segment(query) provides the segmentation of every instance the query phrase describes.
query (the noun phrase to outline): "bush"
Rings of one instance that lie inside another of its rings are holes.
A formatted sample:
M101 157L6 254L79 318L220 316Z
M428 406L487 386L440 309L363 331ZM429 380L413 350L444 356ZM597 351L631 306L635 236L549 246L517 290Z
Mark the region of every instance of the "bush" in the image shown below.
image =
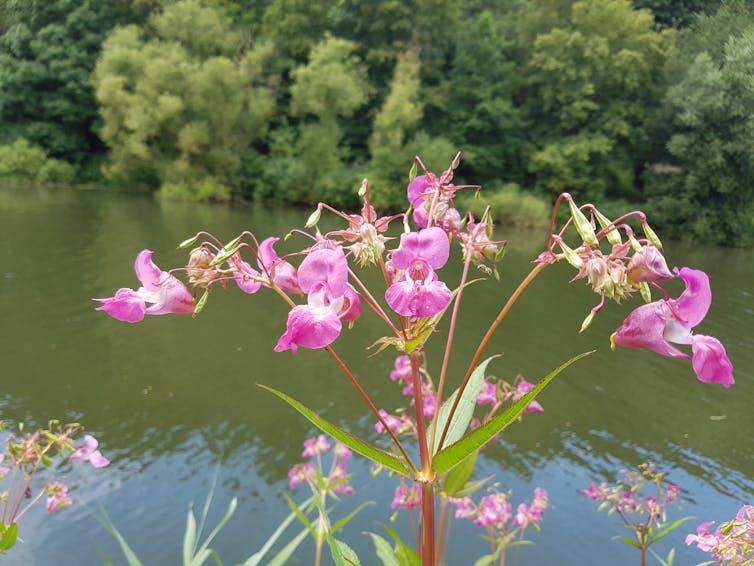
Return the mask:
M33 145L23 138L19 138L12 144L0 146L0 179L12 182L21 182L41 184L68 184L73 180L75 173L74 166L60 160L49 158L47 154L41 147Z
M514 183L508 183L497 189L486 189L481 192L479 198L468 195L461 198L458 203L462 210L470 210L478 219L486 207L490 206L493 219L498 225L506 229L510 228L537 229L544 228L549 224L550 218L551 205L546 199L530 194L521 192L519 186Z

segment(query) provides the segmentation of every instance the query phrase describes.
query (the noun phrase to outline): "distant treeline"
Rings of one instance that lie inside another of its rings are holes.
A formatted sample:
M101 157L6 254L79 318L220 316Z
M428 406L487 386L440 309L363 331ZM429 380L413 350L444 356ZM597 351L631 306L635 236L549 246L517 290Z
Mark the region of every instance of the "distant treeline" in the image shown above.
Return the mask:
M754 9L747 0L249 0L0 0L0 145L0 178L27 178L37 182L95 182L158 191L162 196L198 200L254 199L309 204L323 199L340 206L354 206L360 179L368 177L377 206L404 210L406 175L416 153L433 169L445 168L457 149L465 152L459 176L516 198L548 198L567 190L583 201L616 201L615 206L642 205L666 234L728 245L750 245L754 231Z

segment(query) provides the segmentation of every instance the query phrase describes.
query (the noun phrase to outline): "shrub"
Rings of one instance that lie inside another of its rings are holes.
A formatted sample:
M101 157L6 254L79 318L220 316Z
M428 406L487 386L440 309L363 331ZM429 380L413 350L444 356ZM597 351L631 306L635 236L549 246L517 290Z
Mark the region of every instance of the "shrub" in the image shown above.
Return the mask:
M22 182L42 184L68 184L73 180L75 173L73 166L64 161L50 158L41 147L30 144L26 139L18 138L14 143L0 146L0 178L12 182Z
M476 217L480 217L486 207L491 206L492 217L496 223L507 228L522 228L527 229L542 228L548 225L550 216L550 204L543 198L527 193L522 193L518 185L514 183L509 183L496 190L495 187L485 187L478 199L470 195L462 197L460 204L462 209L469 209Z

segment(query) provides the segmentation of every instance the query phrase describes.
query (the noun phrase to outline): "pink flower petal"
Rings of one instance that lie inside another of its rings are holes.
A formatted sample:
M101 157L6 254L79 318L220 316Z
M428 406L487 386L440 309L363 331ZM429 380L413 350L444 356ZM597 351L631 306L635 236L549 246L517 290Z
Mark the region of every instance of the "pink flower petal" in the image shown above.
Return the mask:
M322 282L326 283L332 296L343 296L347 288L348 272L348 266L342 248L332 249L318 249L310 252L301 264L298 270L298 284L305 293L309 293L314 285Z
M320 309L313 309L308 305L301 305L292 309L288 316L286 332L280 338L274 349L278 353L289 349L295 353L299 346L311 349L318 349L323 348L333 342L340 334L342 327L341 321L336 314L328 310Z
M410 182L407 188L407 193L408 199L412 207L416 208L419 203L423 201L424 193L429 190L431 186L425 175L419 175Z
M149 291L157 291L159 288L159 282L163 273L152 261L153 252L148 249L144 249L138 254L134 264L134 269L139 280L144 288Z
M720 383L723 387L727 388L735 383L732 364L728 357L724 347L720 341L713 337L702 335L694 335L692 341L692 366L699 380L708 383L713 382Z
M136 323L143 320L146 312L146 305L143 295L127 288L121 288L116 293L114 297L93 300L103 303L101 306L96 308L95 310L104 312L118 320L130 323Z
M254 278L260 277L260 273L254 269L247 262L237 259L233 263L236 269L236 270L233 274L234 281L241 291L250 294L256 293L261 288L262 282Z
M679 270L675 269L676 274L683 280L686 286L685 290L676 301L680 316L687 328L692 328L696 326L703 320L707 313L711 304L712 298L711 290L708 277L705 272L685 267Z
M89 459L90 464L95 468L100 468L108 466L110 463L109 459L104 457L99 450L95 450L91 455Z
M432 227L420 231L402 234L399 248L392 253L392 264L399 269L406 269L416 260L424 260L434 269L442 268L448 260L450 248L447 234L440 227Z
M270 274L275 285L284 291L297 294L302 292L298 284L296 270L290 263L279 258L273 247L280 238L274 237L269 237L260 244L258 252L258 264L261 270Z
M193 297L184 284L172 275L168 275L162 281L159 288L148 300L155 303L146 309L146 314L154 315L173 314L189 314L194 312L195 306L193 301Z
M672 346L665 338L665 332L668 321L676 319L668 302L664 300L642 305L632 311L615 333L614 338L615 343L626 348L646 348L667 357L678 358L689 358L687 354Z
M339 313L339 318L347 322L354 322L361 316L361 301L359 295L349 283L343 296L344 300L343 305Z

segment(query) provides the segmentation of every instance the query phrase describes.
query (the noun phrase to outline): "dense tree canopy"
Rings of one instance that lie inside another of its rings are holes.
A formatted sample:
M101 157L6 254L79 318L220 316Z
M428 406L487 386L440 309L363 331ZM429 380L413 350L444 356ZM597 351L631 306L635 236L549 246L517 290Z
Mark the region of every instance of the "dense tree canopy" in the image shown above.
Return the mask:
M406 174L416 153L432 168L443 169L458 149L465 151L457 178L503 189L493 197L508 208L537 197L543 204L565 189L581 199L617 199L621 206L650 204L677 234L693 235L732 245L751 239L749 176L748 81L752 79L745 42L754 26L754 7L746 0L343 0L0 0L0 152L16 177L35 159L62 159L77 166L78 178L91 181L101 169L117 185L149 187L164 196L204 200L267 199L303 205L325 199L349 207L364 176L369 176L373 202L383 209L405 209Z

